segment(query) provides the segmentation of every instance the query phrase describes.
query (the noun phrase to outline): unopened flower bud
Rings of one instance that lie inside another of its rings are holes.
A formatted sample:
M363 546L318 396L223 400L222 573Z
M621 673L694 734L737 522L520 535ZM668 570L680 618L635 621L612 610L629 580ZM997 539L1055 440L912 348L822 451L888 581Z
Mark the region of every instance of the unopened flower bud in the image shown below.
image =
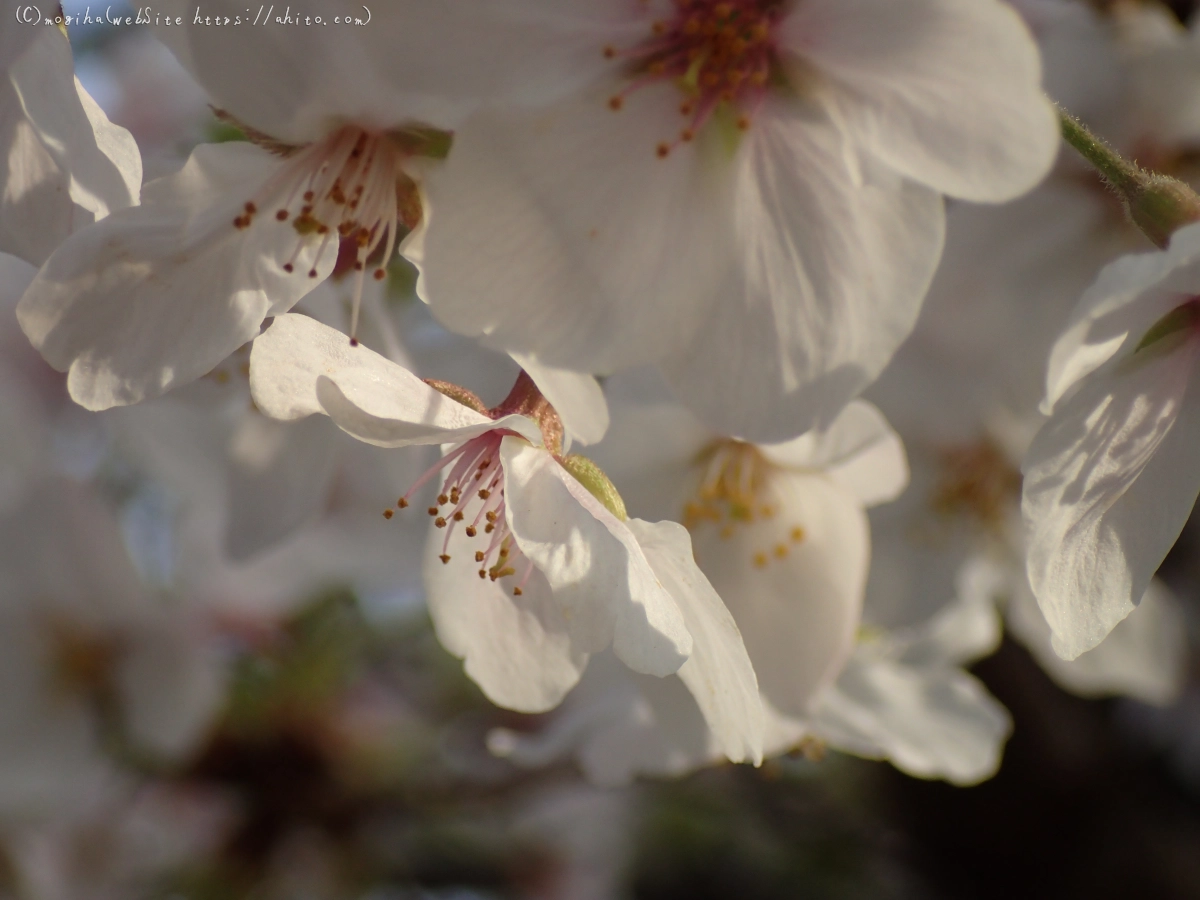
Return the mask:
M1147 237L1161 248L1165 248L1174 232L1185 225L1200 220L1200 196L1186 184L1174 178L1154 173L1142 172L1139 182L1133 189L1123 196L1130 218Z
M1122 156L1093 134L1077 119L1060 109L1060 121L1064 139L1092 164L1121 200L1131 221L1158 247L1165 248L1174 232L1185 225L1200 220L1200 196L1187 185L1175 178L1144 170Z

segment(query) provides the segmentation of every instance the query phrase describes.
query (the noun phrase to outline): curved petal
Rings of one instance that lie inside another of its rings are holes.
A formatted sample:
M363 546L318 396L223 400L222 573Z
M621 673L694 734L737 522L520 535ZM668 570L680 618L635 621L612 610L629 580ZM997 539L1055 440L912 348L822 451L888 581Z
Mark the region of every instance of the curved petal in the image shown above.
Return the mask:
M531 357L517 354L513 358L530 376L543 394L557 412L567 433L581 444L588 445L598 443L603 437L609 426L609 410L603 391L594 376L543 365Z
M1200 271L1200 224L1192 224L1173 234L1168 250L1125 255L1105 267L1077 303L1063 332L1052 349L1042 410L1048 416L1056 404L1087 376L1108 362L1126 345L1132 348L1153 325L1194 293L1194 286Z
M252 346L250 380L253 397L260 410L275 419L292 420L327 411L318 395L317 381L323 376L335 383L339 392L352 404L367 408L378 418L427 426L436 439L439 432L492 423L487 417L443 395L402 366L360 344L354 346L345 334L303 314L278 315Z
M744 262L721 288L721 301L711 304L692 342L669 358L663 370L679 398L716 430L757 442L783 441L830 421L847 402L874 380L912 329L941 253L944 227L942 200L934 192L901 179L866 159L857 161L842 132L817 107L781 97L766 104L754 122L740 167L734 218L737 255Z
M1024 461L1023 511L1029 582L1052 631L1054 650L1065 659L1073 659L1095 646L1132 611L1187 520L1200 489L1200 472L1192 462L1200 433L1200 399L1186 389L1199 347L1195 337L1169 353L1150 347L1093 376L1063 402L1035 438Z
M613 481L621 493L630 516L652 519L678 519L683 516L685 503L697 486L698 476L694 469L695 460L705 447L712 444L716 436L683 407L673 403L613 404L614 416L612 426L604 441L589 454Z
M564 704L563 710L543 729L531 735L498 728L487 735L489 750L526 768L538 767L574 754L589 781L606 786L626 785L639 775L674 777L719 759L721 755L693 697L678 678L657 678L632 673L609 651L593 657L583 678Z
M1187 630L1179 603L1162 582L1154 579L1137 607L1098 645L1071 661L1062 660L1051 648L1049 628L1027 586L1016 591L1007 609L1007 622L1012 632L1030 651L1043 669L1063 688L1081 696L1127 695L1147 703L1165 706L1177 699L1183 687L1186 673Z
M868 564L869 536L866 515L855 498L820 475L773 471L759 500L774 511L729 528L719 523L703 522L694 527L692 536L697 562L734 617L750 655L763 695L784 714L803 716L815 696L835 678L853 649L859 623Z
M276 543L301 525L316 518L328 499L336 466L339 441L348 440L326 419L309 419L297 422L277 422L252 412L242 418L230 440L229 517L226 545L232 561L245 560Z
M294 231L271 220L240 231L232 222L275 169L278 161L263 151L244 143L200 146L181 172L147 185L141 206L119 212L73 234L49 259L20 302L17 313L23 330L52 366L68 373L68 386L74 399L89 410L139 402L203 375L256 334L267 311L288 309L332 270L335 253L318 254L318 244L305 240L296 261L295 275L282 269L300 240Z
M989 583L994 584L991 571L972 564L972 559L959 571L959 594L956 600L949 603L920 625L894 630L887 636L885 653L890 658L911 666L963 666L988 655L996 650L1002 638L1002 627L996 607L996 596L989 592Z
M836 747L864 757L887 759L904 772L921 778L941 778L959 785L971 785L992 776L999 766L1002 747L1013 726L1008 713L975 678L956 668L912 668L889 661L855 656L835 684L825 691L811 720L812 732Z
M38 27L31 42L10 31L0 49L0 66L8 77L0 80L0 143L6 163L3 201L0 205L0 247L40 266L72 231L138 201L142 175L140 154L129 132L110 123L74 77L72 55L67 41L57 28Z
M111 123L74 76L74 67L68 43L55 28L42 28L37 40L9 70L9 75L29 121L42 144L60 170L68 176L67 187L70 198L97 221L114 211L137 204L142 180L141 156L133 137L127 130Z
M7 78L0 78L0 148L3 154L3 197L0 203L0 251L13 255L39 266L73 230L77 213L84 217L71 200L66 186L67 178L43 146L26 116L18 95Z
M641 546L656 575L679 606L693 641L693 651L677 673L694 698L725 756L732 761L761 763L764 720L757 679L737 625L725 605L694 562L690 537L686 529L674 522L652 523L632 518L627 524Z
M1037 47L1016 12L998 0L912 0L903 4L881 0L805 0L784 20L780 40L787 49L820 72L839 117L854 139L903 176L951 196L978 201L1004 201L1028 191L1047 174L1056 157L1060 139L1055 110L1041 90L1041 67Z
M660 159L655 144L676 137L679 93L673 85L651 85L637 91L615 112L607 102L621 88L615 81L545 108L481 110L456 131L454 151L424 182L428 218L418 290L438 319L450 329L511 352L535 356L541 364L599 373L656 359L685 344L704 309L716 301L734 252L731 216L733 168L724 149L702 141L682 145Z
M340 428L360 440L378 447L399 447L417 445L459 443L490 431L506 430L518 433L528 442L541 443L542 435L539 426L526 416L513 414L494 420L448 428L441 424L448 418L452 420L466 416L451 407L448 415L442 414L439 400L424 407L424 412L419 412L415 421L375 415L364 410L344 395L338 385L325 376L320 376L317 383L317 393L326 412ZM469 414L475 411L450 400Z
M449 652L465 660L465 671L495 704L523 712L543 712L556 706L579 679L588 663L588 651L575 639L574 630L551 587L539 571L532 572L520 596L512 595L503 582L477 578L474 565L469 564L474 546L460 529L449 538L450 563L441 562L443 533L432 531L425 553L424 572L428 605L439 640Z
M282 140L304 141L332 120L352 121L384 128L415 121L451 128L481 101L492 97L529 102L543 100L585 83L616 64L602 55L603 47L633 37L639 25L648 29L649 11L620 4L548 3L531 0L446 0L433 4L416 0L392 0L366 8L357 0L333 0L321 8L322 26L295 24L306 17L290 7L272 7L274 14L262 18L260 8L249 9L235 0L214 0L201 8L176 0L163 0L162 8L183 16L189 27L157 29L176 55L221 106L254 127ZM210 14L242 23L234 27L205 27L203 21ZM334 23L334 17L368 20L365 25Z
M692 651L692 642L680 607L660 582L630 529L614 517L547 452L519 438L506 437L500 447L505 479L505 517L520 550L545 577L578 647L593 653L611 644L617 656L632 670L661 677L676 672Z
M878 409L865 401L857 400L850 403L827 428L810 432L783 444L761 445L759 449L767 459L780 466L801 469L819 469L869 507L895 499L907 486L909 478L907 459L901 440Z

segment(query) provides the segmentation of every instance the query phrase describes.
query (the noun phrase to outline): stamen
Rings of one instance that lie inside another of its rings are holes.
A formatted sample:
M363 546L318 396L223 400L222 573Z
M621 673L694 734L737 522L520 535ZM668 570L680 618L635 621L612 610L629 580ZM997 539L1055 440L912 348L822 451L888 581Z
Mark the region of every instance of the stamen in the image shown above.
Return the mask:
M620 111L631 93L650 84L672 82L686 95L679 112L691 120L674 141L661 141L655 144L656 156L666 159L679 144L691 142L720 106L731 107L735 113L734 123L741 130L748 128L763 99L778 55L773 33L782 5L776 0L675 0L676 17L651 21L648 36L638 44L622 48L607 44L601 51L606 59L623 61L630 79L623 90L607 99L612 111Z
M433 506L427 509L436 527L446 530L439 559L445 564L450 563L449 545L456 523L468 521L469 508L477 504L472 521L464 527L467 539L478 538L480 522L487 522L483 533L489 536L487 546L473 551L474 562L482 567L478 572L481 578L490 578L495 581L515 574L519 565L525 564L522 582L514 588L514 595L520 595L532 569L532 563L524 557L509 531L505 515L505 500L499 450L503 438L512 432L497 429L471 439L454 449L419 477L399 503L401 509L408 507L408 498L436 474L449 468ZM483 480L484 488L473 487L476 479Z
M352 240L356 243L355 268L359 275L353 294L350 335L356 343L362 292L362 277L368 257L380 260L372 275L377 280L382 280L399 236L400 190L412 190L412 180L402 171L407 152L388 136L349 125L289 156L280 170L243 207L243 212L234 219L235 228L247 229L260 208L274 209L274 221L290 224L298 239L295 248L281 266L286 273L295 273L300 254L316 235L322 238L306 273L309 278L319 278L321 261L341 240Z

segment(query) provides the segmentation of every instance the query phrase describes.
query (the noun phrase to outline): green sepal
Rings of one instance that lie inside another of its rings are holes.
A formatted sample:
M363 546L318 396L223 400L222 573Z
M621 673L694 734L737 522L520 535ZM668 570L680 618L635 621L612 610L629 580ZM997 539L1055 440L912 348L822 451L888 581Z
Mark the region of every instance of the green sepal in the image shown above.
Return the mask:
M448 156L453 138L452 132L424 126L412 126L397 129L388 133L392 141L403 151L414 156L420 156L441 160Z
M1177 333L1195 328L1200 321L1200 306L1195 302L1189 302L1176 307L1156 322L1144 335L1133 352L1138 353Z
M563 467L616 517L621 521L627 521L628 515L623 500L610 479L593 461L583 456L572 454L561 460Z

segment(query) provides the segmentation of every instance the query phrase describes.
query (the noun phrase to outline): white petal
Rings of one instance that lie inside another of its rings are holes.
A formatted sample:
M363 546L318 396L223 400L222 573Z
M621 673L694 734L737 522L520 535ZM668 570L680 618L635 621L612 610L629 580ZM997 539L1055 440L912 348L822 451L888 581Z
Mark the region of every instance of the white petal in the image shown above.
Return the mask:
M17 307L22 328L52 366L69 373L68 383L73 399L91 410L138 402L204 375L237 348L256 335L267 312L288 309L332 270L335 254L328 250L317 260L317 244L307 241L291 276L281 268L300 240L292 230L274 221L258 220L244 231L234 227L233 220L279 164L277 159L246 143L199 146L181 172L147 185L141 206L122 211L75 233L47 262ZM306 276L310 266L317 271L316 279Z
M447 552L452 558L448 564L441 561L444 533L433 529L427 545L424 566L428 605L439 640L448 651L465 660L465 671L495 704L523 712L541 712L555 707L578 680L587 665L588 653L574 638L573 629L546 579L535 568L519 597L513 594L504 580L478 579L472 557L477 546L460 529L451 538Z
M517 438L505 437L500 448L505 477L506 518L520 549L545 576L578 645L589 652L601 650L611 642L616 655L633 670L661 677L676 672L692 651L692 641L679 606L659 581L630 529L614 517L547 452Z
M23 603L47 602L66 612L71 619L87 624L119 622L138 615L148 602L146 590L126 551L118 523L92 491L65 479L54 477L30 486L21 504L0 521L0 600Z
M18 98L5 79L0 84L0 145L5 157L3 201L0 205L0 250L40 266L73 229L77 215L84 218L69 197L65 177L41 144L25 115Z
M301 314L277 316L272 325L255 342L251 352L251 387L257 406L273 418L291 420L317 413L327 413L346 432L366 442L383 447L460 442L493 429L508 428L540 443L540 427L526 416L512 415L494 420L440 393L403 367L360 344L353 347L345 334Z
M455 135L454 153L425 180L428 221L419 291L442 323L458 333L486 337L488 343L511 352L533 355L543 364L590 372L603 372L660 358L669 350L683 346L706 306L718 301L726 270L732 261L732 171L726 151L699 143L682 145L663 160L656 155L656 143L676 137L679 93L673 85L651 85L632 94L619 112L608 109L608 98L620 89L615 82L545 108L489 110L474 115Z
M812 732L833 746L865 757L889 759L900 770L921 778L942 778L956 784L973 784L992 776L999 766L1002 745L1013 727L1006 711L973 676L955 668L913 668L886 660L871 659L859 660L856 655L849 663L836 684L824 693L812 719Z
M1059 135L1055 111L1041 90L1041 69L1037 48L1016 12L996 0L912 0L903 4L879 0L804 0L785 20L781 39L785 46L827 79L841 118L855 139L904 176L951 196L978 201L1006 201L1030 189L1047 173L1057 154Z
M719 759L721 754L693 698L679 678L657 678L631 673L610 651L593 656L587 671L559 714L542 731L524 734L498 728L488 735L489 749L523 767L539 767L574 754L590 782L607 786L626 785L639 775L676 776Z
M656 575L679 605L693 642L693 651L677 673L695 699L726 757L735 762L750 761L759 764L762 758L763 712L755 673L737 625L725 605L694 562L690 537L686 529L674 522L651 523L631 518L627 524L638 540Z
M670 358L663 369L677 395L714 429L760 443L787 440L830 420L880 372L912 328L935 269L943 242L944 218L941 197L855 155L841 131L816 106L779 97L767 102L755 118L740 158L736 201L733 211L739 267L721 287L719 301L710 305L693 341Z
M137 747L172 758L178 758L192 750L221 708L225 684L222 668L212 646L205 644L205 636L179 622L164 621L152 632L144 631L122 660L117 676L128 735Z
M72 200L98 220L112 212L137 203L142 180L141 157L135 142L127 130L112 124L74 77L70 48L65 39L50 40L45 36L58 34L56 28L41 29L38 47L30 48L10 70L10 76L30 122L43 145L61 171L69 175L68 190Z
M270 417L289 421L325 411L317 394L317 380L323 376L336 381L347 398L372 410L381 417L451 429L487 423L487 417L439 393L407 369L360 344L354 347L347 335L303 314L279 315L252 346L250 383L256 406Z
M309 419L296 422L280 422L252 413L243 417L230 441L229 526L227 545L231 558L236 561L247 559L279 541L301 525L318 517L330 494L340 440L348 440L326 419Z
M565 430L572 438L585 445L598 443L603 437L609 426L609 410L603 392L595 378L590 375L543 365L530 356L514 355L515 361L526 371L559 415Z
M9 77L0 82L0 144L7 162L3 202L0 206L0 247L40 265L71 231L136 202L141 186L141 158L133 139L125 129L112 125L74 77L72 55L67 41L58 29L39 27L33 35L10 33L4 40L2 65Z
M994 593L973 593L980 585L979 573L964 566L965 573L960 571L959 585L965 580L972 582L968 588L960 591L958 599L947 604L933 616L919 626L895 630L887 636L887 655L891 658L910 666L936 666L965 665L996 651L1003 636Z
M200 7L177 0L163 0L154 10L184 18L185 27L157 28L156 33L220 106L245 123L276 138L297 143L313 139L332 124L350 121L385 130L417 120L448 128L490 87L484 80L486 63L504 54L488 52L487 38L474 23L477 9L454 3L428 5L420 0L397 0L369 8L352 0L333 0L319 11L322 23L303 24L304 16L315 17L318 12L285 6L249 7L233 0L215 0ZM231 21L228 26L205 25L205 17ZM334 18L365 21L362 25L334 22Z
M858 400L850 403L827 428L810 432L783 444L760 445L760 449L766 458L778 465L793 468L819 469L869 507L895 499L908 484L909 472L903 444L880 411L870 403Z
M615 415L612 426L604 441L589 454L613 481L620 491L630 515L651 519L677 519L683 516L685 502L695 489L698 476L694 469L695 459L716 437L682 406L672 402L647 404L614 404Z
M866 514L853 496L819 475L773 471L758 501L775 508L775 513L738 524L724 534L720 523L702 522L692 530L697 562L733 615L750 654L762 694L783 713L803 716L819 690L833 681L853 649L867 573L869 538Z
M1073 659L1098 644L1133 609L1188 518L1200 488L1200 472L1192 462L1200 433L1200 399L1187 394L1187 384L1198 349L1195 338L1170 350L1153 346L1122 360L1108 371L1096 373L1063 402L1035 438L1025 459L1023 497L1029 582L1052 630L1054 650L1065 659Z
M541 443L542 436L539 426L526 416L516 414L457 427L447 427L442 423L447 419L464 419L474 411L451 400L459 409L450 409L448 415L443 414L442 402L425 397L417 397L419 405L411 402L413 395L392 398L384 403L385 415L376 415L361 408L343 394L337 384L326 376L319 376L317 384L317 393L325 411L343 430L362 441L380 447L400 447L412 445L458 443L490 431L505 429L519 433L528 441ZM373 400L379 400L381 395L371 385L365 393ZM407 414L409 418L395 418L397 412Z
M1086 377L1110 360L1132 335L1131 349L1155 323L1193 293L1195 280L1200 270L1200 224L1192 224L1175 233L1166 252L1154 251L1123 256L1106 266L1079 300L1062 335L1055 344L1050 358L1043 412L1049 415L1059 401Z
M1062 660L1051 648L1049 628L1028 588L1016 592L1007 609L1007 620L1012 633L1029 649L1043 669L1059 684L1069 691L1084 696L1127 695L1148 703L1167 705L1178 697L1183 686L1186 672L1187 631L1178 601L1160 581L1152 580L1140 603L1100 644L1071 661Z

